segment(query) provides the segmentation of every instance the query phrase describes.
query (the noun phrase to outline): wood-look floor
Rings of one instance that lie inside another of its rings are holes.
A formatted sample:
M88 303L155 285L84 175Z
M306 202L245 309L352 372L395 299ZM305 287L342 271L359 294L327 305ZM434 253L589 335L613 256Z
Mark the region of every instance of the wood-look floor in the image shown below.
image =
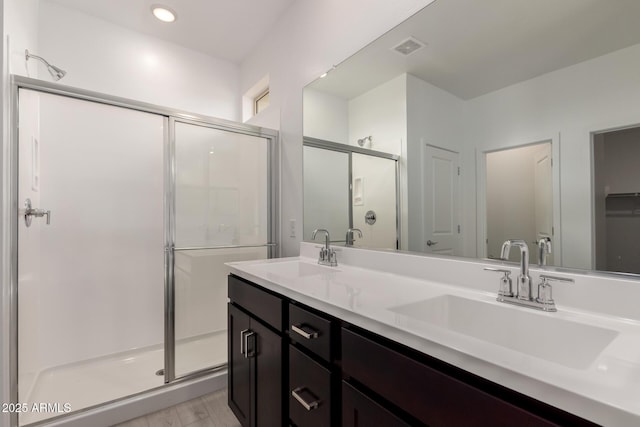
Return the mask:
M227 390L225 389L177 405L163 410L140 417L118 425L113 427L240 427L239 423L227 405Z

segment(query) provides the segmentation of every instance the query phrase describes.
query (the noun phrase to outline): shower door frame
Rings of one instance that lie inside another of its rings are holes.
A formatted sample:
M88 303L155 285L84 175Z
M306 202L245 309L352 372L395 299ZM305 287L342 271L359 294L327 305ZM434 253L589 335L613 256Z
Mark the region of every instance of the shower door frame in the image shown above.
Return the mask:
M177 378L175 374L175 281L174 273L175 227L175 123L179 122L267 139L267 243L263 245L218 246L214 249L267 246L267 258L278 257L280 252L279 235L279 133L273 130L179 110L111 95L15 75L10 75L10 92L9 131L7 171L4 175L8 181L3 190L9 205L4 211L2 227L7 231L8 251L3 250L2 261L8 268L9 285L8 289L9 303L9 393L10 403L18 403L18 264L18 239L19 209L18 192L19 90L24 89L148 113L161 116L165 127L163 132L164 230L164 371L164 384L133 395L129 395L107 402L112 403L160 389L170 384L206 375L226 368L227 364L205 368ZM92 410L106 403L102 403L48 419L49 421ZM10 418L11 426L18 426L18 413L11 413Z

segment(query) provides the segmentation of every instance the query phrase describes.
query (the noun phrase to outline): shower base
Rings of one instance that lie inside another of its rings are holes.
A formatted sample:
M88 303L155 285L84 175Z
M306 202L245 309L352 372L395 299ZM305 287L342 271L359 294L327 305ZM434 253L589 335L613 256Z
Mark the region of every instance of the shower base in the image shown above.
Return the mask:
M55 406L49 408L50 412L28 412L20 414L20 425L25 425L61 415L65 404L70 404L72 411L76 411L118 399L164 385L164 377L156 374L164 365L164 351L162 345L149 348L141 349L52 368L42 371L38 376L32 388L20 402L28 402L30 408L34 403L56 404L61 412L57 412ZM191 372L227 363L227 339L226 330L176 342L176 377L183 376Z

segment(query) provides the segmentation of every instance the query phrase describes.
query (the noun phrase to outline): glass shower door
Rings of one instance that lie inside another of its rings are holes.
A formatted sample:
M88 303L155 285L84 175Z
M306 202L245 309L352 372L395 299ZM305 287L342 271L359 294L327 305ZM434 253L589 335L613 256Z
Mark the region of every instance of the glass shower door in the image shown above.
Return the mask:
M397 164L396 160L356 153L352 153L352 186L353 190L352 201L353 227L362 230L362 238L356 240L355 245L369 248L398 249L397 188ZM367 215L372 211L375 215L375 221L367 220Z
M162 385L164 379L154 373L163 367L164 201L163 177L165 132L168 121L163 116L25 89L19 89L18 200L20 211L18 218L18 402L58 404L40 412L30 411L19 415L21 425L106 402Z
M234 261L261 259L269 257L269 139L248 134L185 122L176 121L174 142L175 158L174 305L175 378L179 378L188 374L227 363L227 318L226 313L228 268L223 263Z
M303 146L303 176L304 202L303 206L304 224L303 240L308 241L312 239L313 229L322 228L329 230L332 242L344 241L347 229L351 227L350 190L350 180L351 170L349 153L310 146Z

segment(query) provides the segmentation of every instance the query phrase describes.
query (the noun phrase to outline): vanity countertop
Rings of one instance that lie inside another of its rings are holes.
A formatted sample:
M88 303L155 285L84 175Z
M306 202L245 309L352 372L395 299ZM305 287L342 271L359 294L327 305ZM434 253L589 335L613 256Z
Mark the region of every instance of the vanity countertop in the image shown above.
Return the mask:
M342 263L335 267L320 266L312 256L316 251L312 245L302 243L300 257L228 263L232 273L280 294L522 393L602 425L640 426L640 320L560 305L557 312L549 313L497 302L495 293L487 290L430 280L428 272L421 277ZM506 318L521 324L515 326L517 333L511 336L500 333L501 321ZM449 312L454 310L462 316L471 312L469 319L452 319ZM485 279L481 263L476 263L478 280ZM374 256L398 258L399 254L379 252ZM497 285L500 276L490 276ZM342 249L343 254L351 249Z

